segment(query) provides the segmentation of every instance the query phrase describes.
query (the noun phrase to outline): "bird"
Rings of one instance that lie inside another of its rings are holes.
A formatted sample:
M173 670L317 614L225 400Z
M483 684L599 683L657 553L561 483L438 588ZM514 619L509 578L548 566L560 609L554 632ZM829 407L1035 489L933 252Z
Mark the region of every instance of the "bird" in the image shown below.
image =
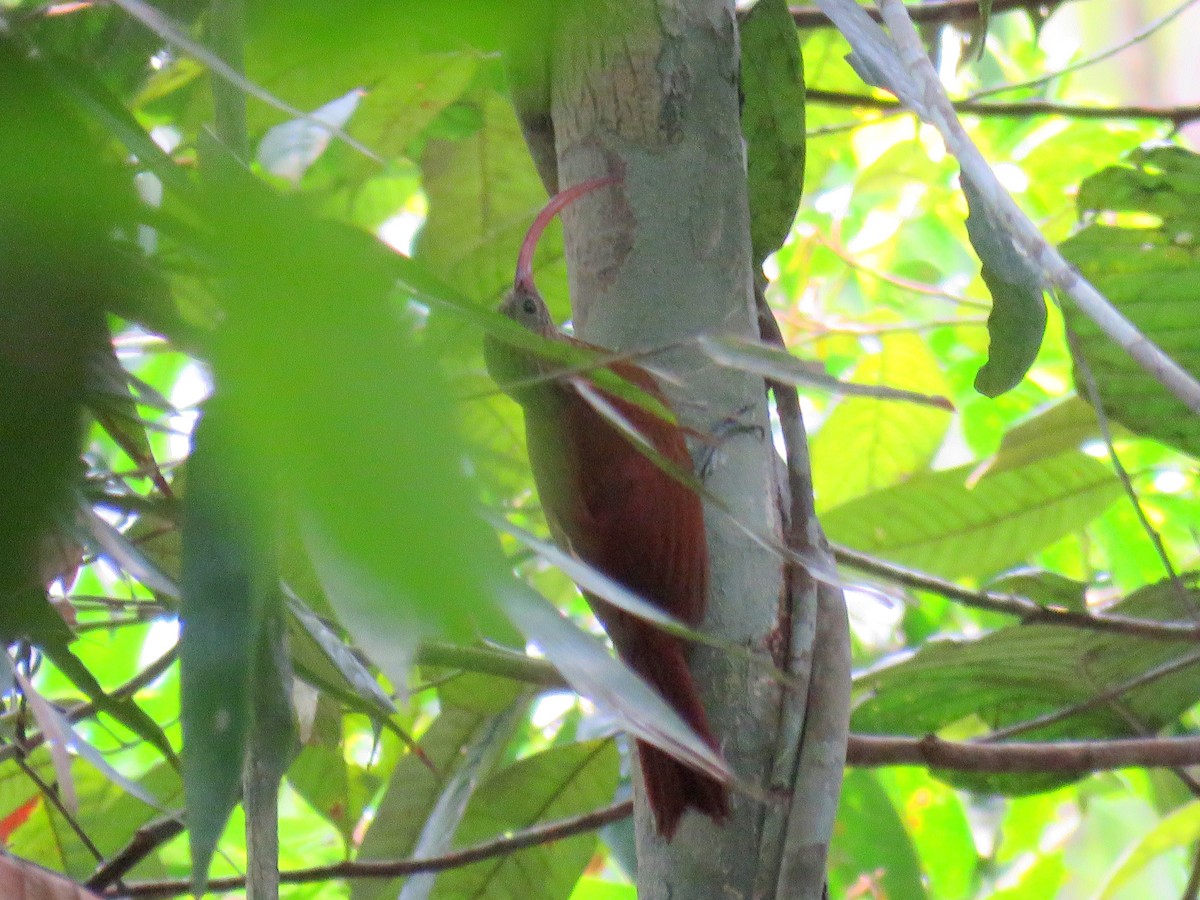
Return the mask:
M558 545L663 611L690 626L700 626L707 606L709 558L702 502L693 489L650 458L593 401L598 393L670 466L695 475L683 427L605 390L585 373L565 377L559 365L490 334L484 340L486 366L497 385L523 408L531 471L550 530ZM688 663L685 642L585 591L584 596L624 662L654 688L712 750L720 752ZM694 809L721 824L730 814L728 785L691 767L648 742L636 742L645 794L658 834L670 842L686 810ZM586 194L619 182L611 175L582 182L555 195L536 217L521 246L514 284L500 305L500 313L542 338L593 350L601 349L563 333L556 326L533 280L532 259L540 236L557 213ZM606 368L670 410L669 402L654 375L627 359L607 362Z

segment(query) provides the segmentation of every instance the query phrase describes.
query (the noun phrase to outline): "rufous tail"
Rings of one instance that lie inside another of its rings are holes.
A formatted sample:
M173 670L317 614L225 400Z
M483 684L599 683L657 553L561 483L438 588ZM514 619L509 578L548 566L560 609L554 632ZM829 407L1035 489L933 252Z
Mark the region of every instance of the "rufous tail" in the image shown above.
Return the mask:
M672 839L685 810L693 808L719 822L724 821L730 813L728 788L718 780L678 761L665 752L640 740L637 745L648 804L654 816L659 833L668 841ZM677 639L658 633L652 643L652 650L636 667L702 739L714 750L718 749L685 658L683 645Z

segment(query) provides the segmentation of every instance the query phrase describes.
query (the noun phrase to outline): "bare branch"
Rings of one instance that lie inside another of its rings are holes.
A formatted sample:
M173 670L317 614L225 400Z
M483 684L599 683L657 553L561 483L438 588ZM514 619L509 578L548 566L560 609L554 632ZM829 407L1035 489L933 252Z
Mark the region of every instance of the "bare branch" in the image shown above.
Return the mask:
M976 22L979 18L979 0L930 0L930 2L914 5L909 8L909 13L914 21L932 25ZM993 15L1004 12L1021 11L1040 14L1052 11L1064 1L1044 2L1040 0L993 0L990 11ZM832 25L827 15L819 8L810 6L794 6L789 9L797 28L826 28ZM879 22L880 16L877 10L867 7L866 12Z
M1150 375L1195 413L1200 415L1200 382L1156 345L1060 255L1012 199L959 121L910 18L900 0L880 0L881 11L897 50L906 82L893 79L889 86L901 93L915 111L919 108L930 123L938 129L950 152L960 164L963 178L970 182L987 214L1010 236L1015 246L1039 272L1043 280L1071 298L1078 308Z
M1109 614L1096 614L1043 606L1025 597L1003 593L970 590L948 580L899 565L844 546L834 545L834 553L839 563L912 589L931 592L967 606L1015 616L1028 623L1052 624L1161 640L1192 642L1200 640L1200 624L1183 621L1160 621Z
M442 871L501 856L584 833L631 816L632 800L625 800L582 815L533 827L462 849L429 858L386 861L344 862L328 866L281 872L281 883L297 884L325 881L334 879L393 878L415 874ZM191 893L192 883L185 879L134 883L123 890L110 890L101 895L106 898L167 898ZM244 877L210 879L207 890L216 893L244 888Z
M1099 106L1040 100L1001 102L981 102L971 99L949 101L955 111L988 118L1022 118L1040 115L1051 115L1077 119L1107 120L1112 119L1139 119L1165 121L1176 127L1200 119L1200 104L1172 106L1134 105ZM832 91L810 88L805 95L809 102L860 109L874 109L895 113L907 111L905 105L894 99L850 92Z
M995 744L947 741L931 735L919 738L905 736L851 735L848 753L848 764L863 767L898 765L917 765L968 772L1003 774L1032 773L1080 774L1131 767L1168 768L1200 764L1200 736Z

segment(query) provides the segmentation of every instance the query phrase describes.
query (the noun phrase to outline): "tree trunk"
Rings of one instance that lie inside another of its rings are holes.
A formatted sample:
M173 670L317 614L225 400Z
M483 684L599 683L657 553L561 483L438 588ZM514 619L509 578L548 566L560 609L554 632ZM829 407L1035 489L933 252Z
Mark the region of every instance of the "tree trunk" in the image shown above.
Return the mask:
M559 188L607 173L624 177L621 189L569 207L563 215L576 331L585 340L614 349L661 347L702 332L758 337L743 143L739 118L737 30L732 3L721 0L572 0L559 5L551 63L552 111ZM800 571L787 572L781 555L756 543L711 503L705 508L712 574L706 629L726 641L756 649L795 671L802 686L784 688L769 668L709 648L693 647L691 658L709 715L730 767L751 790L735 789L733 815L723 828L698 815L688 815L671 844L661 841L639 791L636 812L639 896L644 899L721 897L821 897L827 842L840 781L848 671L844 610L834 589L819 625L816 585ZM773 444L763 380L707 363L695 347L681 347L649 357L648 364L677 375L678 385L665 384L686 424L709 434L740 424L715 449L697 447L697 455L713 456L704 474L707 486L741 522L781 543L788 506ZM833 686L832 722L842 721L842 745L824 733L807 760L800 750L814 638L821 627L838 653L820 681ZM821 544L814 520L791 525L812 538L802 543ZM811 771L803 785L796 785L797 769Z

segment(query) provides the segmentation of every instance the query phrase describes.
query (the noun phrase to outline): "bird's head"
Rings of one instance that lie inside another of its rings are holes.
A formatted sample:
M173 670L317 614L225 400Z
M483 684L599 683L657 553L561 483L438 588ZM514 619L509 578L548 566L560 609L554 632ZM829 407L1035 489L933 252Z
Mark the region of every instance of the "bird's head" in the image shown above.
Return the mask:
M533 286L517 283L504 299L499 308L500 313L528 330L545 338L552 338L557 334L557 330L543 299Z

